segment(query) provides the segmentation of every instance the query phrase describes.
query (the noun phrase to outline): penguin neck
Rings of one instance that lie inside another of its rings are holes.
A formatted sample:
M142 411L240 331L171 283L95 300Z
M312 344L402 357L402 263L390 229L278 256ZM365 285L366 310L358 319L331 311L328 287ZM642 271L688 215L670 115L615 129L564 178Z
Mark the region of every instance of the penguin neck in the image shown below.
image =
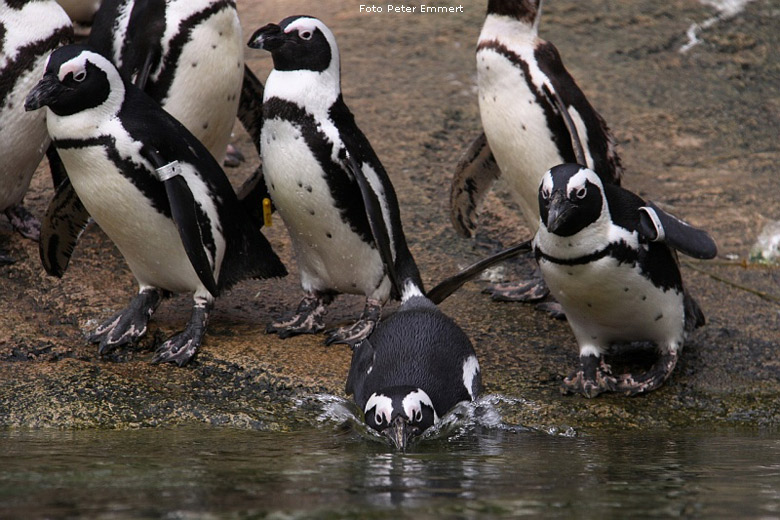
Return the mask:
M483 25L479 38L479 44L487 42L497 41L508 46L517 45L535 45L537 38L537 28L534 24L519 20L510 16L495 14L488 14Z
M47 108L46 120L49 133L53 140L64 139L71 139L75 136L84 139L100 136L110 132L106 127L116 120L125 98L125 89L122 81L111 81L111 88L108 98L98 106L87 109L74 114L61 116L54 113L51 109ZM114 79L119 80L118 73Z
M540 225L534 240L535 246L545 254L559 259L566 260L574 259L591 255L604 249L611 244L623 241L632 247L638 247L638 238L636 232L631 232L612 223L608 207L604 204L597 220L591 223L580 231L570 236L562 236L549 232L544 225Z
M323 71L301 70L283 71L275 69L269 74L264 91L264 101L274 97L289 101L306 108L308 112L317 114L326 113L341 95L338 59L335 56L329 67Z

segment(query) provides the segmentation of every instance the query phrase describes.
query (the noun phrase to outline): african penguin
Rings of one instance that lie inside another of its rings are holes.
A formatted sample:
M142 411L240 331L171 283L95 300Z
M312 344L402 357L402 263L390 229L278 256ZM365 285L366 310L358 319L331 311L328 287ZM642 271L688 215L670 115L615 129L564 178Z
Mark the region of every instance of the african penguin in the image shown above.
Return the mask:
M386 319L379 323L370 335L355 347L348 377L346 392L354 395L355 402L363 412L366 424L388 437L398 449L405 450L410 439L420 435L436 423L458 403L472 401L478 396L481 386L480 370L476 354L468 337L452 319L447 316L413 284L406 284L400 308Z
M272 323L267 329L281 337L321 331L326 307L337 293L365 294L367 304L358 322L329 333L327 343L353 343L367 336L380 317L382 305L392 296L399 297L399 291L391 291L391 283L371 233L361 190L347 163L348 156L365 172L372 192L378 197L392 251L392 264L400 279L410 279L420 288L422 284L416 264L408 248L401 223L397 198L389 178L367 139L357 126L341 95L339 53L334 35L322 21L308 16L291 16L277 24L269 24L257 30L249 41L249 47L271 51L274 67L266 81L263 105L263 124L260 143L266 184L274 204L288 228L301 275L301 284L305 294L295 314Z
M686 332L704 323L704 317L696 302L684 289L675 250L699 258L713 258L717 252L715 243L706 232L693 228L625 189L602 181L591 169L575 164L562 164L554 167L545 173L538 191L540 223L533 245L541 271L553 295L563 307L580 349L580 367L564 380L564 390L593 397L603 392L611 391L634 395L656 389L668 378L678 359ZM661 354L647 373L613 375L603 359L611 344L619 342L653 342Z
M88 43L116 65L122 75L138 86L159 103L201 141L220 163L224 160L237 112L245 70L243 55L243 36L234 0L104 0L95 18Z
M56 48L72 40L73 32L70 19L54 0L25 1L0 0L0 158L0 208L8 217L13 227L25 237L38 239L40 224L24 207L22 203L32 177L49 143L44 113L26 113L24 109L25 96L42 75L47 56ZM0 263L5 263L11 259L0 255Z
M564 66L555 45L537 37L541 11L541 0L489 0L486 17L479 38L476 53L479 109L484 133L473 142L458 164L451 186L451 219L457 232L463 236L470 237L476 226L476 214L478 207L497 178L503 176L532 231L536 231L538 223L537 191L543 172L558 164L568 162L582 162L598 173L604 183L619 184L623 169L615 149L615 141L602 117L595 111ZM537 284L510 283L495 285L488 290L497 300L531 301L544 296L547 290ZM580 141L583 158L578 157L577 150Z
M60 48L50 56L42 79L31 91L24 106L30 111L46 106L48 132L66 168L73 191L58 189L50 205L45 223L53 228L42 233L41 256L48 273L62 276L74 247L91 215L123 255L138 282L140 291L128 307L100 325L91 337L102 353L139 338L146 332L148 320L166 293L194 292L193 314L185 330L158 347L153 362L170 361L184 366L198 351L215 297L243 278L284 276L287 272L256 224L245 214L220 166L204 146L156 102L122 77L110 61L86 46L72 45Z

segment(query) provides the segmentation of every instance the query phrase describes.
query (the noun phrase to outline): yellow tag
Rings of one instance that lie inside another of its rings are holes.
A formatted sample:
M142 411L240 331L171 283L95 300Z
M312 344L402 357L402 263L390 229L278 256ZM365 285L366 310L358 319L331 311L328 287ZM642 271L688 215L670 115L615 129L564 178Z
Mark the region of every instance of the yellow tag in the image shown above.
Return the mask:
M264 225L269 227L272 226L272 217L271 200L268 198L264 198L262 202L263 209L263 213Z

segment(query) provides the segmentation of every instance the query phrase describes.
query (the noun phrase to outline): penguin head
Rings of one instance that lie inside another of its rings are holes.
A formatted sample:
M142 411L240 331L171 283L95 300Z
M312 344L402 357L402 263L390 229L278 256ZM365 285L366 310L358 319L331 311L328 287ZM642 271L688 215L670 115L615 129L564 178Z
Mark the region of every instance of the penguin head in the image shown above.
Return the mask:
M334 67L338 70L338 49L334 35L324 23L316 18L308 16L291 16L283 20L278 24L272 23L260 28L253 34L248 43L249 48L264 49L271 52L275 70L288 71L307 70L317 72L323 72Z
M389 438L398 450L404 451L410 439L421 434L440 420L427 393L420 388L409 386L398 386L387 388L372 394L366 403L364 410L366 423L371 427Z
M569 237L576 234L599 220L606 207L603 185L596 173L586 167L575 164L563 164L554 167L545 173L541 182L538 196L541 226L550 233L563 237Z
M101 107L110 111L117 111L125 94L123 84L116 68L105 58L88 47L81 45L67 45L56 50L49 56L42 79L30 91L25 102L25 110L30 111L46 106L57 116L66 116Z
M540 17L542 0L488 0L487 15L507 16L532 25L538 25L538 20Z

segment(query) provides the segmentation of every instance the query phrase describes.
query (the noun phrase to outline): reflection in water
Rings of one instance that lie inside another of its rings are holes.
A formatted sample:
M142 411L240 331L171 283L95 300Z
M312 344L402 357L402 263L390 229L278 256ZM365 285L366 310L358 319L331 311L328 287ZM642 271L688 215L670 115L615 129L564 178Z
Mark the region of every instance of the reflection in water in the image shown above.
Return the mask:
M747 432L607 432L575 438L501 426L486 427L474 422L463 424L459 430L416 444L414 453L400 454L349 427L326 420L320 427L288 433L202 428L119 431L0 431L0 517L149 517L260 516L295 517L350 516L354 518L445 515L469 518L529 516L551 518L666 518L673 516L700 518L774 518L780 515L780 434Z

